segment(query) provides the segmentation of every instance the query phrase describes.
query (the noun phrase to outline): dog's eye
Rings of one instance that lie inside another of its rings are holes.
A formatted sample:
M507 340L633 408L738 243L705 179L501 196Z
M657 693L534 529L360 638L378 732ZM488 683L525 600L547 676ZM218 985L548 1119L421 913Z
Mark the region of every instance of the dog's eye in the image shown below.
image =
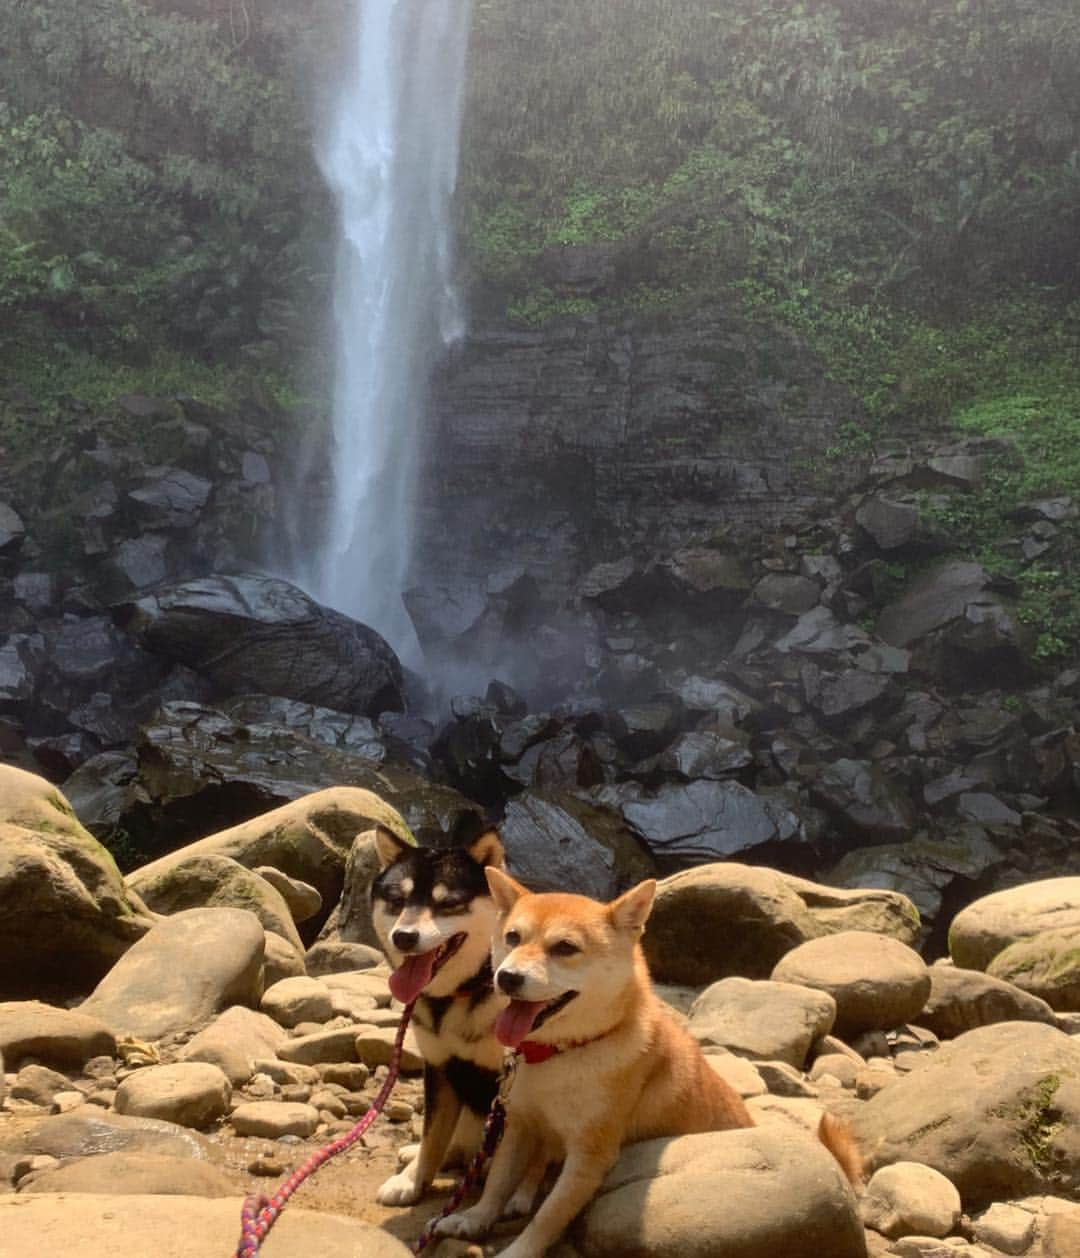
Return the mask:
M444 916L461 914L465 913L469 906L467 902L444 902L438 906L438 913Z
M515 930L506 931L504 941L508 947L515 947L519 945L521 941L520 933Z
M553 945L550 949L551 954L555 956L568 957L578 953L582 950L575 944L568 940L562 940Z

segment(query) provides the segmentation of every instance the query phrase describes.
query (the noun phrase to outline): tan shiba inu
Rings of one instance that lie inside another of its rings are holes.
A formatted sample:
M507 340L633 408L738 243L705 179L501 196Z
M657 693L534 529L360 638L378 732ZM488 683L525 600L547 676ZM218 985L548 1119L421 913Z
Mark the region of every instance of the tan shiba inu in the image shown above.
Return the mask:
M598 1189L624 1143L652 1138L752 1126L753 1120L739 1095L711 1069L695 1040L667 1012L652 988L639 940L654 899L656 882L646 881L609 904L570 894L532 894L499 869L485 871L499 917L492 950L496 987L511 1000L495 1021L495 1036L517 1055L518 1066L507 1101L508 1125L478 1204L441 1222L438 1234L482 1238L500 1216L531 1210L533 1192L549 1163L563 1162L554 1187L523 1231L500 1258L541 1258ZM845 1126L826 1117L818 1133L853 1183L860 1178L860 1158Z

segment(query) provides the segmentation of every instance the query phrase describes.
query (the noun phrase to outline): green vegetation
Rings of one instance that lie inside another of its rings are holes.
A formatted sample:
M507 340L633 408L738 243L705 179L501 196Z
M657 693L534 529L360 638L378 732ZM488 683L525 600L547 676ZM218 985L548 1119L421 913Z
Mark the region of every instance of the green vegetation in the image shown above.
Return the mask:
M0 343L6 392L23 393L48 410L65 391L90 402L158 378L183 393L224 396L223 377L250 377L272 364L280 375L279 347L272 337L279 326L312 323L310 308L320 297L321 235L325 235L326 209L313 166L305 103L296 91L296 70L313 49L302 22L272 6L267 14L231 5L206 6L219 20L193 20L158 0L52 0L47 4L0 0L4 47L0 55Z

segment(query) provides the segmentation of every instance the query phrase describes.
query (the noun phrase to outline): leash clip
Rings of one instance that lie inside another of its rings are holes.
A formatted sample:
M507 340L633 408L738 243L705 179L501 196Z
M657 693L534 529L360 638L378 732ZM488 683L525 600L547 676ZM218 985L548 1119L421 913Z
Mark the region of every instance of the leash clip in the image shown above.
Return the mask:
M511 1091L518 1069L518 1058L516 1053L508 1053L504 1058L503 1064L498 1083L497 1100L505 1104Z

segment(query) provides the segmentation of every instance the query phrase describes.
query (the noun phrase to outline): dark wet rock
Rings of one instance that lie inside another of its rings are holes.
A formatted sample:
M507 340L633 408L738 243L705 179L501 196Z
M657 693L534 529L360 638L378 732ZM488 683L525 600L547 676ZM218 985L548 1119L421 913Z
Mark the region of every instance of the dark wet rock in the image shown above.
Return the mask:
M609 729L618 746L631 758L638 759L657 753L670 743L678 727L681 715L680 707L674 701L656 700L651 702L620 706L612 711L609 718Z
M813 655L842 652L867 648L871 642L870 636L856 625L842 623L827 607L817 607L801 615L793 627L775 643L775 649L781 653L794 652Z
M825 723L843 726L854 717L869 710L880 711L892 694L892 683L888 674L867 672L860 669L825 675L811 665L803 670L803 685L807 701Z
M720 719L734 725L746 722L760 710L762 705L757 699L736 685L724 680L692 675L669 687L678 699L691 711L715 713Z
M664 751L640 763L636 768L636 774L647 779L655 777L680 779L691 781L698 779L721 780L738 774L754 763L754 756L746 742L708 731L695 731L679 735Z
M10 636L0 644L0 709L24 704L33 697L35 681L35 659L40 660L41 651L40 640L24 634Z
M878 767L868 762L842 758L825 768L811 784L811 798L831 815L838 826L851 836L882 842L893 842L909 838L914 830L915 812L907 794Z
M57 581L50 572L23 572L16 575L13 582L13 592L15 600L23 605L35 616L42 616L55 604L57 596Z
M665 785L652 796L639 787L600 788L595 794L600 801L620 806L624 819L642 838L659 862L668 868L701 862L785 850L792 854L807 844L806 832L799 817L775 798L758 795L736 782L702 780L683 785Z
M243 725L292 730L312 740L376 763L383 761L387 753L385 744L376 725L369 718L283 698L258 694L226 700L219 706L224 713Z
M325 788L340 786L364 787L399 807L413 828L438 827L453 820L462 809L462 797L452 790L429 783L406 766L373 761L275 724L246 725L218 710L187 703L168 704L141 730L137 746L138 768L130 804L121 819L125 829L149 852L160 852ZM335 902L340 884L329 898L327 888L317 883L328 903Z
M920 532L920 512L916 502L897 500L882 494L867 495L856 511L855 520L881 550L893 550L909 546L916 541Z
M1023 671L1028 635L996 591L993 579L980 564L951 559L918 578L902 596L886 607L877 621L877 632L891 645L914 648L916 666L939 673L952 685L961 685L968 678L974 681L985 676L987 667L997 670L999 677L1007 672L1014 675Z
M503 772L498 721L490 714L478 712L463 719L451 720L438 735L432 747L432 753L444 768L449 782L457 789L485 804L492 803L506 795L507 779Z
M966 792L959 795L957 802L957 813L963 819L991 829L999 827L1019 827L1021 823L1021 815L991 793L983 792Z
M655 876L655 864L648 851L615 810L583 801L566 792L529 792L511 799L499 828L512 872L533 891L572 891L606 901L643 879Z
M15 510L6 503L0 501L0 556L8 556L16 554L25 542L26 532L23 520Z
M789 574L775 573L766 575L753 588L754 601L768 608L797 616L809 611L819 603L821 588L818 582L805 576Z
M192 526L206 504L212 489L211 482L191 472L178 468L151 468L145 482L129 493L128 497L135 503L138 515L151 527L183 528Z
M494 678L488 685L485 695L485 701L492 706L499 715L503 717L520 718L526 715L528 708L525 698L521 695L511 686Z
M101 744L96 738L85 732L74 732L47 738L29 739L28 745L32 751L35 759L50 780L60 782L66 779L82 764L100 752Z
M403 593L402 600L421 645L425 650L438 649L459 638L476 624L485 610L486 598L479 588L439 586L433 585L408 590Z
M168 559L169 540L164 534L145 533L136 537L125 539L109 551L104 567L103 591L105 597L122 597L128 593L142 591L163 581L171 574Z
M402 667L385 641L373 630L314 602L295 587L279 579L250 574L204 578L176 585L113 608L115 621L149 650L192 668L231 694L255 692L274 694L343 711L376 716L380 711L401 709Z
M130 788L137 771L137 760L133 752L122 751L104 752L85 761L63 782L63 792L89 832L100 838L106 836L114 830L130 800Z
M565 729L553 738L531 744L515 763L502 765L505 776L522 785L540 788L579 787L585 789L602 783L606 777L603 759L596 749L596 741L585 740L571 729Z
M270 466L265 456L255 451L247 450L241 455L241 475L244 481L256 485L269 484L272 478Z
M658 571L668 576L674 592L690 599L707 601L712 608L740 606L751 586L743 559L738 555L727 551L702 548L678 551L667 560L657 565Z

